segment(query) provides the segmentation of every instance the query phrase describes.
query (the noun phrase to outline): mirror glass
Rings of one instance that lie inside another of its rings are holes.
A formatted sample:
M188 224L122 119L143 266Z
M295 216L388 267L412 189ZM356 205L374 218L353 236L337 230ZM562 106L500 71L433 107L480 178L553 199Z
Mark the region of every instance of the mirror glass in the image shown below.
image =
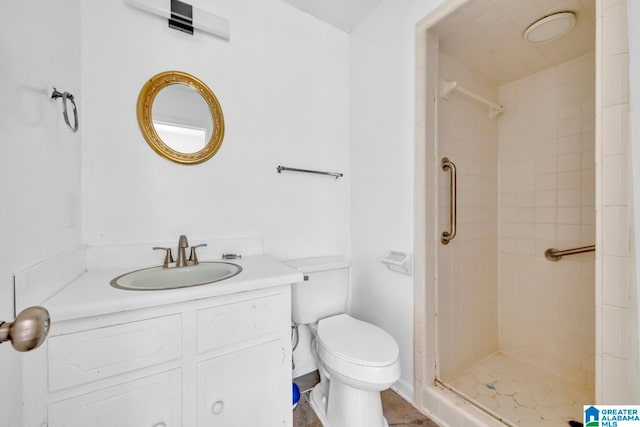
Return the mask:
M194 153L203 149L211 137L214 125L212 116L209 110L209 106L199 93L189 86L182 84L176 84L165 87L157 94L152 107L152 119L155 130L164 143L174 150L186 153Z
M162 72L151 78L143 87L138 98L137 113L139 126L146 141L157 153L170 160L180 163L193 164L205 161L214 155L220 147L224 134L224 120L219 102L211 90L201 81L195 77L186 73L177 71Z

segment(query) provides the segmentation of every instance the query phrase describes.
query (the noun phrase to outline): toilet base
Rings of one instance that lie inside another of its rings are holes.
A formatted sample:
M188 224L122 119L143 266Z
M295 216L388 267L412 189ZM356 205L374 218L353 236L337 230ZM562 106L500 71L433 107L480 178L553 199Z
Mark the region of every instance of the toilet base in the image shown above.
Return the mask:
M321 423L322 427L330 427L326 418L326 400L323 400L322 396L326 396L323 393L322 388L319 382L309 393L309 403L314 412Z
M329 396L326 395L324 384L318 383L310 393L310 404L324 427L390 427L383 415L380 392L367 391L351 387L338 381L329 381Z

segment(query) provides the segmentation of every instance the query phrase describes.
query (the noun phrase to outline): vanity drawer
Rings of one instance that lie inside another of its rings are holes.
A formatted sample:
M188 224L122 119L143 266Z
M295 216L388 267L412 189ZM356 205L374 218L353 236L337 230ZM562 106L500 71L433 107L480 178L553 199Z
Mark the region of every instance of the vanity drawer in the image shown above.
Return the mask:
M283 299L281 295L274 295L266 297L203 309L197 312L197 350L199 354L205 352L220 349L224 347L247 341L267 335L281 333L282 328Z
M178 359L182 356L182 319L180 314L173 315L138 321L64 335L50 337L48 343L49 383L49 390L54 391L133 371L139 369Z
M99 426L136 427L147 426L177 427L181 425L181 396L182 392L180 368L164 373L103 389L50 404L48 408L48 427L76 427Z

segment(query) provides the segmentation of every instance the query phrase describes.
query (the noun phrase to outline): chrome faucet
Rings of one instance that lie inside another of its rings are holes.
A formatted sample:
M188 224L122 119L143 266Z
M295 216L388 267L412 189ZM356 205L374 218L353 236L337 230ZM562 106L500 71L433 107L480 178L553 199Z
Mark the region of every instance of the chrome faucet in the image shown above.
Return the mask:
M176 263L176 267L183 267L187 266L187 262L186 253L185 251L188 246L188 241L186 236L182 234L179 238L178 247L178 253Z
M166 252L165 258L163 264L163 268L176 268L195 265L199 264L195 248L207 246L207 243L191 246L189 258L186 257L186 248L189 247L188 240L185 235L180 235L178 243L178 254L177 259L174 263L171 248L159 247L153 247L154 250L165 250Z

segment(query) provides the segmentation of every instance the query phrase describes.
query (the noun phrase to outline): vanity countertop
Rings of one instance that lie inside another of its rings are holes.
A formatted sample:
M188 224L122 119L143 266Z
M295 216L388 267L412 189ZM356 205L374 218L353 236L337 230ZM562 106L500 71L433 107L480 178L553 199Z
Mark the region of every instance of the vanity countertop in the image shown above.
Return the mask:
M241 273L231 278L222 281L204 285L175 289L147 291L116 289L109 284L113 278L139 268L125 268L85 272L44 302L52 318L55 322L158 306L267 288L299 282L303 280L303 274L268 256L262 255L253 255L234 260L226 261L240 265L243 269Z

